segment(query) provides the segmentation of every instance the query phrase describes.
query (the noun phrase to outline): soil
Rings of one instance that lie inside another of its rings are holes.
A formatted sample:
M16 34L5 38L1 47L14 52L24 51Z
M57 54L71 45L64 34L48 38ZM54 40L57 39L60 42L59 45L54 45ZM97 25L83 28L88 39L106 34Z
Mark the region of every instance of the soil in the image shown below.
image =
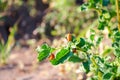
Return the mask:
M68 74L61 75L57 66L54 66L49 63L48 60L46 60L42 62L38 62L37 59L37 54L35 50L35 48L29 48L23 47L25 48L17 48L19 49L15 48L14 51L13 49L8 60L8 64L1 66L0 67L0 80L71 80L68 76Z

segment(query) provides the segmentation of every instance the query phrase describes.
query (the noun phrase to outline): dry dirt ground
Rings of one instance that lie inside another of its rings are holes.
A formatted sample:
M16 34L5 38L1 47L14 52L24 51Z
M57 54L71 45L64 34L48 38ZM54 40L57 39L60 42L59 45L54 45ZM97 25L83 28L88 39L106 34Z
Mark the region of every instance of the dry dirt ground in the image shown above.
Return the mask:
M37 62L37 53L36 53L34 48L21 48L19 49L15 49L11 52L8 62L8 64L3 66L0 66L0 80L71 80L68 76L68 74L61 75L57 66L54 66L50 64L47 60L40 63Z

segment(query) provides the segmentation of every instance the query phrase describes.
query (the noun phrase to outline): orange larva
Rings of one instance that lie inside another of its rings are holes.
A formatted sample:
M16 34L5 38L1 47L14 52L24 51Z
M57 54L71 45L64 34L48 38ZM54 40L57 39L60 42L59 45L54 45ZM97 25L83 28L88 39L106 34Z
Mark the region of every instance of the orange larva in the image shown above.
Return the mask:
M69 32L67 35L67 40L70 41L72 40L72 36Z
M49 60L53 60L55 58L54 54L51 54L48 58Z
M78 52L77 51L76 48L73 48L72 51L74 53Z

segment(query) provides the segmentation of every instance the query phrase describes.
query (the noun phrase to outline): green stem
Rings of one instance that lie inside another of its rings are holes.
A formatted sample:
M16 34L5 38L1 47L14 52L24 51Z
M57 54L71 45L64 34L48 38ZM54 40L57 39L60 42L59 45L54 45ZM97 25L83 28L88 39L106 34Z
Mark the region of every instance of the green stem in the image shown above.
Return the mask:
M99 69L99 67L96 62L94 57L92 57L91 60L96 69ZM102 80L102 74L99 70L97 73L98 77L98 80Z
M118 29L120 32L120 20L119 7L119 0L116 0L116 7L117 13L118 25Z
M98 66L93 56L91 59L91 60L95 67L98 68Z

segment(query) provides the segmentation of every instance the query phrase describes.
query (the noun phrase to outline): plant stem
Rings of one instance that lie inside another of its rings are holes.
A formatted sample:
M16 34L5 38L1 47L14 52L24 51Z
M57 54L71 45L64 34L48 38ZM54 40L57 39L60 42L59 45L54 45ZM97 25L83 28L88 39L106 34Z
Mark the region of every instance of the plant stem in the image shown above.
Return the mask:
M99 67L96 62L94 57L92 57L91 60L96 69L99 69ZM97 72L98 80L102 80L102 73L99 71Z
M120 20L119 7L119 0L116 0L116 7L117 13L118 25L118 29L120 32Z

